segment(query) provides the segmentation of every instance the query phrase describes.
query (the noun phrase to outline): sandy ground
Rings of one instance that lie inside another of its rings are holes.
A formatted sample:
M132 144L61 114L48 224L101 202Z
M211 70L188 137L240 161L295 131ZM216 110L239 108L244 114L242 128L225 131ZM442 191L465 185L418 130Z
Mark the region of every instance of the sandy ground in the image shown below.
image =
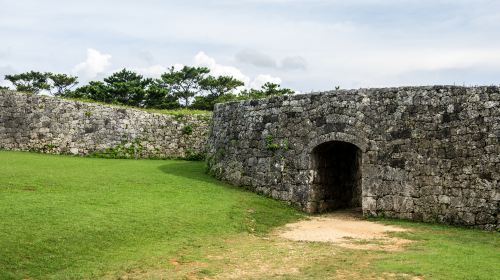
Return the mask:
M330 213L294 223L288 224L283 228L278 231L278 235L289 240L300 241L309 241L338 243L339 246L357 249L371 249L398 250L401 246L410 242L409 240L391 237L387 236L387 232L396 232L405 231L405 229L394 226L389 226L374 222L362 220L361 212L357 209L353 210L347 210Z
M294 278L308 277L300 273L315 263L342 262L346 260L341 256L344 252L337 247L360 250L372 250L395 251L402 250L409 240L393 237L386 233L406 231L401 228L363 220L361 212L350 210L330 213L294 223L289 224L274 231L271 235L263 236L248 234L242 234L237 238L226 239L226 245L219 248L213 248L208 252L204 261L190 261L182 260L182 256L168 260L169 268L149 269L145 270L139 269L129 271L119 278L123 279L203 279L207 280L218 279L249 279ZM337 267L329 279L402 279L423 280L419 277L400 273L371 274L361 269L350 269L350 265L355 265L359 268L368 267L370 263L370 258L361 253L362 258L354 264L345 264ZM328 242L318 247L309 241L318 242ZM210 271L214 274L199 273L202 271Z

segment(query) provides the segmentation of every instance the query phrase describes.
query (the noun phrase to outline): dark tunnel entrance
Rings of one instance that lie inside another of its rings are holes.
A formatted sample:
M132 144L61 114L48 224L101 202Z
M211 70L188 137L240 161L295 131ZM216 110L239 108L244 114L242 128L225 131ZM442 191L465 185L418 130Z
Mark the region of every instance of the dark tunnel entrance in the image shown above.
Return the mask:
M314 171L313 188L313 199L315 200L316 208L314 212L324 212L339 209L361 207L361 193L362 195L361 175L362 151L356 146L350 143L339 141L331 141L318 145L313 149L312 158L312 167Z

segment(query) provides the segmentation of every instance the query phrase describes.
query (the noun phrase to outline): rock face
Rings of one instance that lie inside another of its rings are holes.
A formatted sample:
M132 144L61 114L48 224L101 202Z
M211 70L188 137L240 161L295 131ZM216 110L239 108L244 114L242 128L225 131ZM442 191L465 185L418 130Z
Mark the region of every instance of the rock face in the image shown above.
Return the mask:
M349 90L343 90L313 94L276 97L265 100L256 100L219 104L215 108L207 150L209 171L220 179L289 202L309 212L320 212L338 208L361 206L365 215L379 215L420 221L458 224L493 230L499 228L500 180L500 89L496 87L469 87L436 86Z
M208 128L211 115L193 115L177 116L145 112L140 110L119 108L89 103L3 91L0 95L0 148L11 150L41 151L46 153L85 155L95 154L112 157L149 158L163 158L195 156L204 152Z

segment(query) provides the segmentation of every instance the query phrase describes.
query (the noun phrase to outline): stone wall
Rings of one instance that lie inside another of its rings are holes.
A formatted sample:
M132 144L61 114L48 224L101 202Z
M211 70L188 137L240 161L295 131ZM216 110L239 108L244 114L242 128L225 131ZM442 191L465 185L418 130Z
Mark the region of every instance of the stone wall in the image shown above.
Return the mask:
M267 195L290 202L309 212L319 212L343 206L337 203L330 188L344 188L344 206L355 206L357 191L355 185L361 184L360 202L364 214L410 219L420 221L459 224L487 229L499 229L500 173L500 89L496 87L470 87L434 86L375 89L343 90L313 94L277 97L265 100L257 100L218 104L215 109L207 148L209 169L216 177ZM326 167L333 173L358 167L349 179L342 179L344 175L338 174L333 178L323 175ZM351 143L353 158L347 169L337 163L349 158L344 147L338 143Z
M39 96L3 91L0 95L0 148L11 150L37 151L60 154L89 155L93 154L112 157L153 158L190 157L204 152L208 128L211 115L189 115L179 116L145 112L140 110L115 107L83 102L67 100L44 96Z

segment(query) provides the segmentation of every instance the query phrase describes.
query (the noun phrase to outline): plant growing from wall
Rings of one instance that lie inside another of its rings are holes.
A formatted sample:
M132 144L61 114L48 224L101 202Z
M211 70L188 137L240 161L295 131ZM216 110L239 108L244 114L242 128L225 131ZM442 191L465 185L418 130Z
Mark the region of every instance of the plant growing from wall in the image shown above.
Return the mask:
M192 125L188 125L190 124L186 125L182 128L182 133L185 135L191 135L193 133L193 129Z
M265 140L266 144L266 149L269 151L275 152L276 151L280 148L280 145L277 143L275 143L272 135L268 135Z
M187 149L186 152L185 156L182 159L190 161L201 161L205 160L206 156L204 153L196 152L190 149Z
M120 144L110 148L108 148L103 151L97 151L91 154L90 157L104 158L119 159L138 159L144 150L142 143L142 139L138 138L131 142L124 141Z
M288 151L289 149L289 143L288 139L285 139L282 144L282 147L284 151Z
M284 139L281 143L275 142L274 138L272 135L268 135L265 139L265 146L266 150L270 151L275 155L280 155L281 160L285 159L284 158L283 153L287 152L290 148L288 139Z
M174 114L174 119L177 120L182 120L185 116L185 114L180 113L175 115Z

